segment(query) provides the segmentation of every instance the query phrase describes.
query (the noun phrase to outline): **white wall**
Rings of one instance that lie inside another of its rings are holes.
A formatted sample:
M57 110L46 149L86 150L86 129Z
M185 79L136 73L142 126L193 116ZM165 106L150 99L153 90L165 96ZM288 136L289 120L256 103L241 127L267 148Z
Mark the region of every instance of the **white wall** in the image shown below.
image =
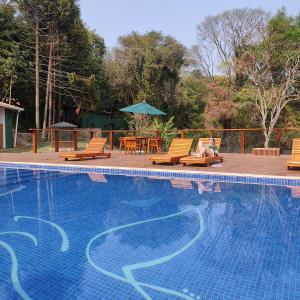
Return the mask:
M0 107L0 124L3 124L3 147L6 148L6 142L5 127L5 109L2 107Z

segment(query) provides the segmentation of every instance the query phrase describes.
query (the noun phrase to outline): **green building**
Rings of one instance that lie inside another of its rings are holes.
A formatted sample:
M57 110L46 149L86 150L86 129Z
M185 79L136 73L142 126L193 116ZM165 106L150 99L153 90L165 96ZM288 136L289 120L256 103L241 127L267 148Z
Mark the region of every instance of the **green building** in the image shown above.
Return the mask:
M103 130L109 130L110 128L110 114L108 113L99 113L87 111L88 112L83 112L81 116L80 125L81 128L100 128Z
M103 130L108 130L112 129L116 130L121 129L127 129L127 123L122 119L112 119L110 113L99 113L88 111L87 112L83 112L81 118L79 127L84 128L100 128Z
M0 149L7 148L13 148L15 144L14 127L17 133L18 125L19 113L24 110L24 109L14 105L9 104L2 102L0 102Z

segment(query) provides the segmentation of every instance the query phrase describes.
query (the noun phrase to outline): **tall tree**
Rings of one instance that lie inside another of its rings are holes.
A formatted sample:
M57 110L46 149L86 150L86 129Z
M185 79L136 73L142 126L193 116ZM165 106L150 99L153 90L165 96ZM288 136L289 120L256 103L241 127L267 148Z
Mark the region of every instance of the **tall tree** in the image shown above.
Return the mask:
M269 14L261 9L243 8L224 11L223 13L213 16L206 17L204 21L198 25L197 29L198 43L198 59L204 70L206 70L209 75L214 71L217 69L211 67L215 65L226 74L232 82L235 78L235 71L234 62L235 60L247 46L260 41L263 37L265 33L266 25L269 19Z
M204 128L204 119L205 99L207 95L208 91L207 82L207 78L203 76L197 72L190 72L192 73L182 74L179 82L176 89L177 92L176 97L177 111L181 113L175 113L175 122L178 128Z
M39 95L45 95L41 99L41 105L44 105L43 129L60 119L65 112L71 110L72 114L79 113L82 109L104 109L109 95L103 63L103 59L105 52L105 47L103 39L85 27L80 17L80 11L76 0L49 0L45 1L35 0L18 0L19 15L23 18L23 26L27 32L27 40L24 46L31 50L32 52L28 59L31 60L30 66L31 71L35 73L35 77L36 87L40 86L39 93L36 88L36 106L35 111L37 120L40 112L39 105ZM35 30L38 21L39 30ZM35 31L35 36L31 33ZM35 62L31 59L35 57Z
M165 110L172 114L175 110L175 98L176 86L179 81L179 74L184 61L185 48L172 37L162 35L161 33L152 31L144 35L139 34L135 32L129 35L119 38L119 46L114 49L107 63L108 73L111 85L114 95L119 103L130 104L143 101L144 100Z
M19 45L19 41L20 37L17 33L19 30L19 25L17 19L16 11L16 7L11 2L5 1L1 1L0 10L0 85L1 89L0 98L3 101L8 101L10 104L12 99L13 93L13 87L16 81L21 75L23 70L26 66L26 51Z
M258 114L259 121L264 133L265 141L264 146L268 148L271 135L284 109L289 103L300 100L300 50L299 46L300 40L300 27L299 18L292 18L287 16L284 11L279 11L277 15L269 22L267 35L261 43L249 47L246 52L242 55L238 63L238 70L247 76L248 80L255 86L255 94L253 95L254 105Z

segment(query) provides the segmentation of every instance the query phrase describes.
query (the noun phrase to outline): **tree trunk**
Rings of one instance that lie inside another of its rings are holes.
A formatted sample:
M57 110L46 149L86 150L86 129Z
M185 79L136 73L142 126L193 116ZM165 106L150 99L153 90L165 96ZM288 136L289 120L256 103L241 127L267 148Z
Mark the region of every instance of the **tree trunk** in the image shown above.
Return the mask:
M58 89L59 93L58 98L58 109L57 107L58 115L58 122L61 122L61 100L60 85L60 76L58 79ZM61 67L59 64L59 74L61 74Z
M12 94L12 87L13 83L12 76L10 80L9 93L9 104L11 104Z
M50 73L48 73L47 79L46 90L45 101L44 112L43 123L42 138L45 139L46 134L47 118L48 114L49 98L49 79Z
M40 67L39 52L39 19L38 4L38 0L36 0L36 10L35 15L36 19L35 24L35 121L36 129L40 129L40 111L39 113L40 108L40 104L39 85L40 85L39 80Z
M48 128L50 128L52 124L52 114L53 100L52 102L53 96L52 90L53 84L52 79L53 75L52 72L53 72L51 68L50 78L49 87L49 106L48 123ZM50 131L50 134L48 136L48 141L50 142L52 139L52 135Z
M264 148L268 148L269 146L269 142L270 138L267 136L265 136Z
M42 138L45 139L46 133L47 120L49 104L50 90L51 83L52 77L52 47L53 49L52 39L50 39L49 57L48 64L47 81L46 88L45 103L44 112L43 127Z
M56 108L56 103L55 94L52 90L55 89L56 83L56 72L55 67L56 65L54 61L53 66L53 78L51 91L52 94L52 101L53 105L52 110L52 124L56 123L55 122Z
M266 129L268 128L264 128L264 135L265 139L264 144L264 148L268 148L269 147L269 143L272 131L270 128Z
M53 73L52 75L53 70L51 69L50 77L49 88L49 105L48 122L48 127L51 127L52 123L52 115L53 103L52 99L53 99L52 89L53 85L52 79L53 77Z

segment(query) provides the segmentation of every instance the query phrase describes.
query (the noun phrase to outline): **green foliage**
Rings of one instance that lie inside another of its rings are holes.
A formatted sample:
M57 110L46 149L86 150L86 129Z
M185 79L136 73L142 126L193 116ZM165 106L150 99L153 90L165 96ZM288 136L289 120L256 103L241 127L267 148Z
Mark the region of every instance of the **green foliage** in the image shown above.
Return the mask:
M167 132L170 131L176 131L177 129L174 124L174 116L172 116L165 122L162 120L158 118L155 118L150 126L144 129L157 130L162 131L162 133L160 136L163 138L165 147L168 148L173 138L177 136L176 132Z
M277 79L279 84L283 82L281 75L283 66L288 62L292 65L299 56L300 32L300 15L296 17L288 16L284 9L279 10L266 27L258 30L265 33L265 39L238 36L237 41L244 41L243 46L239 43L229 50L234 52L222 67L237 72L233 81L228 75L212 76L204 72L205 66L197 67L187 60L187 49L174 38L156 31L140 34L136 32L120 37L118 46L110 52L107 51L103 38L87 28L81 19L78 0L0 0L0 99L4 98L11 87L13 97L21 101L21 105L26 108L21 119L21 127L28 128L33 125L35 87L34 82L34 49L35 41L34 30L36 9L39 14L41 30L40 43L40 57L42 64L40 72L41 111L45 102L47 75L47 67L49 59L49 42L54 40L55 76L53 99L56 117L73 112L78 108L95 111L108 111L118 115L119 108L145 100L168 114L169 120L165 123L159 119L133 116L129 121L129 125L137 129L146 128L161 130L169 130L177 128L200 128L212 126L223 127L256 127L260 125L255 103L257 92L256 88L248 77L238 73L238 61L244 52L251 51L257 55L263 50L268 54L267 60L261 55L259 66L264 67L265 62L272 64L272 78ZM300 104L294 103L287 105L278 121L278 126L300 126ZM175 134L166 133L164 137L169 143ZM235 11L236 24L244 24ZM229 33L216 31L220 36L229 37ZM291 87L296 89L300 85L299 80ZM263 11L257 11L264 17ZM265 24L264 20L259 24Z
M233 99L235 106L235 115L234 120L233 127L240 128L252 128L257 126L257 120L255 110L254 102L255 92L255 88L251 85L247 85L235 93ZM249 114L250 111L254 113Z
M205 108L205 97L208 93L207 80L195 73L193 73L182 76L180 81L177 87L177 92L178 104L177 111L181 112L180 114L176 114L175 120L178 127L181 128L202 128L204 125L204 115L203 115Z
M22 38L22 32L19 32L20 36L17 36L16 33L19 29L19 25L18 20L16 16L16 10L14 6L9 2L0 5L0 92L0 100L8 97L8 93L13 92L13 87L17 80L23 78L25 68L28 67L27 60L28 54L28 50L20 46L18 39Z
M124 36L119 39L119 46L114 49L111 57L107 64L108 72L113 95L116 102L128 105L146 100L149 103L161 109L166 111L171 115L175 112L176 108L175 104L176 100L175 94L177 84L179 80L179 73L184 61L185 48L172 37L162 35L161 33L153 31L143 35L134 32L130 35Z
M17 99L25 109L21 119L21 127L29 128L33 126L34 115L35 71L34 61L35 57L35 38L34 31L36 14L38 11L40 26L40 59L41 63L40 78L40 87L41 109L44 109L49 56L49 44L53 43L53 49L55 72L55 83L53 83L53 104L56 121L61 116L69 115L71 111L75 116L75 109L79 107L85 109L97 111L110 110L110 95L104 63L104 56L106 52L104 40L94 32L89 30L81 20L79 7L77 0L16 0L6 1L0 0L0 99L7 97L9 86L13 85L12 94L13 98Z

